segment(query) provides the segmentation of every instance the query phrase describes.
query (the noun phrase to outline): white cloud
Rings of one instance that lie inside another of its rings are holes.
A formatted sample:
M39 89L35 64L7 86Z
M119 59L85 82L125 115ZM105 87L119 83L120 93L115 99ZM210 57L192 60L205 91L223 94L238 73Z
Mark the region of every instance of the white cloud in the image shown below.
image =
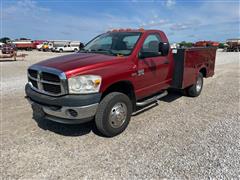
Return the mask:
M94 36L110 29L119 28L136 28L143 27L147 29L161 29L167 33L173 41L179 41L196 38L195 36L187 36L197 34L197 38L201 39L210 39L214 38L223 39L230 35L221 35L225 32L230 32L232 37L236 37L239 32L239 5L233 2L198 2L186 4L187 3L178 3L174 0L158 1L137 1L134 3L128 1L114 9L104 8L99 12L91 11L91 7L86 7L89 13L83 13L80 15L75 15L68 11L57 11L51 6L48 8L41 6L38 2L29 0L24 0L20 1L9 1L8 6L3 7L3 35L15 37L26 36L30 38L73 39L77 39L87 41Z
M170 28L170 29L175 31L180 30L185 30L191 28L190 26L184 23L175 23L177 24L173 24Z
M85 15L83 14L80 16L69 14L62 12L55 12L51 9L44 8L34 1L28 0L24 0L22 1L12 2L9 6L4 8L4 21L3 32L5 36L12 36L12 38L26 37L30 38L39 39L48 39L46 38L55 39L77 39L83 41L88 41L92 38L100 33L105 32L110 29L121 28L138 28L138 24L141 22L140 18L136 17L116 16L118 15L103 13L98 13L90 15ZM17 26L18 27L17 34L16 31Z
M34 18L38 19L40 16L50 12L50 9L41 7L37 5L38 4L34 1L28 0L21 0L3 9L2 16L3 14L3 19L8 19L6 20L12 19L29 18Z
M187 30L195 29L201 25L201 22L198 20L186 20L186 22L174 23L170 25L170 29L174 31L185 30L189 29Z
M166 0L166 2L165 3L168 8L169 8L173 7L176 3L176 1L174 0Z

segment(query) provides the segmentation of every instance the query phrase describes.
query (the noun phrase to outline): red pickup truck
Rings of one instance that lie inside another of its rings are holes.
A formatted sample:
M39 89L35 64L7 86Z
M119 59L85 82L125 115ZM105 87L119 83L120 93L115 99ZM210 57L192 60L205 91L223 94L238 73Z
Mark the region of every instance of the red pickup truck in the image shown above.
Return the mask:
M25 89L26 93L26 97L32 105L34 116L42 117L57 122L70 124L87 122L94 119L97 127L102 134L106 136L114 136L124 131L128 125L132 114L139 107L143 107L148 105L167 95L167 90L171 88L184 89L189 96L194 97L198 96L201 92L203 85L203 79L214 75L216 48L209 47L205 48L171 49L167 38L163 31L155 30L131 30L116 30L102 34L92 40L82 49L77 53L54 58L40 62L29 67L28 72L28 82Z

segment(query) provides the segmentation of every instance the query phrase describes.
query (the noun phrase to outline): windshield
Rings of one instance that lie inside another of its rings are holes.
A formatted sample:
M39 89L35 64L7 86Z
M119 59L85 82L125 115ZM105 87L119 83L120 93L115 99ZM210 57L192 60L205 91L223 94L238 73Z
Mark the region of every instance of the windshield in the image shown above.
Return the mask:
M99 36L89 42L80 52L85 52L102 53L112 55L119 55L126 56L131 54L141 34L140 32L112 32L110 33L106 33Z

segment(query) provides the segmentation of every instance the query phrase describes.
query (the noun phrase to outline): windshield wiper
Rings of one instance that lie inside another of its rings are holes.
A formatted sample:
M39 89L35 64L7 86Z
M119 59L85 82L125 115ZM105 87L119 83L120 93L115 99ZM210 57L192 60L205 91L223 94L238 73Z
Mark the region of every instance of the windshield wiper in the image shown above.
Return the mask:
M120 56L124 56L124 54L116 53L115 53L110 49L104 49L98 48L100 49L88 49L90 50L83 49L78 52L88 53L92 53L90 52L95 53L108 54L108 55L111 54L109 55Z
M98 51L105 51L115 56L124 56L124 54L118 53L114 53L113 50L109 49L110 50L102 49L98 49Z
M110 54L115 56L118 54L113 53L112 50L108 49L103 49L99 48L101 49L93 49L89 52L101 53Z
M85 49L82 49L77 52L88 53L89 53L89 51Z

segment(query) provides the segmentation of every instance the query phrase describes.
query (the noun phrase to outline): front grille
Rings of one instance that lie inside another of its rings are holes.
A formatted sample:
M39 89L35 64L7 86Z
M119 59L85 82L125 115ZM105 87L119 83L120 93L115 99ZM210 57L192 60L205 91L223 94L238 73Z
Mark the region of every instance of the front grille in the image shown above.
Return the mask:
M58 75L53 74L45 72L42 72L42 79L46 81L59 82L60 82L60 79Z
M61 87L59 85L55 85L51 84L43 83L43 89L44 91L52 93L57 94L61 93Z
M34 86L32 87L38 88L37 83L38 82L34 80L29 78L29 82L32 82L30 83Z
M37 78L37 75L38 71L29 69L28 72L31 77Z
M66 79L64 75L63 77L63 73L55 69L51 68L47 68L40 66L34 65L34 66L29 68L28 71L28 79L33 89L39 92L50 95L57 96L61 95L66 94Z

